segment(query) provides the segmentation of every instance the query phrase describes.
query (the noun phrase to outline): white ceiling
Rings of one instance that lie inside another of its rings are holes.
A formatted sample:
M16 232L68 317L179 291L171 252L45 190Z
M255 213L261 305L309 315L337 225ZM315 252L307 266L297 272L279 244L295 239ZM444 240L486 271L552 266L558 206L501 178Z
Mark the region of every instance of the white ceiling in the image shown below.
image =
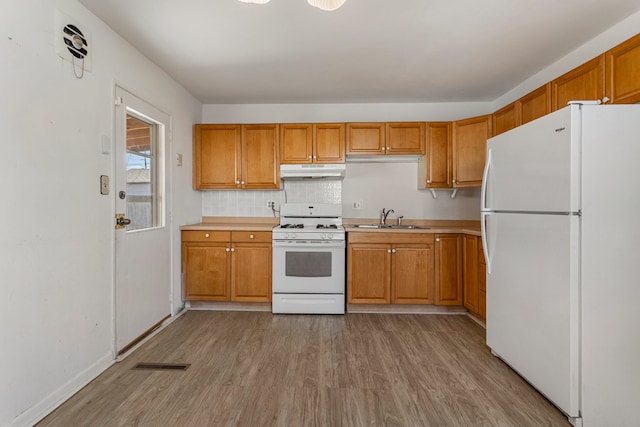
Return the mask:
M348 0L338 11L326 12L310 6L305 0L274 0L264 5L242 3L236 0L79 0L83 4L168 73L204 104L253 103L490 102L618 22L640 9L640 0Z

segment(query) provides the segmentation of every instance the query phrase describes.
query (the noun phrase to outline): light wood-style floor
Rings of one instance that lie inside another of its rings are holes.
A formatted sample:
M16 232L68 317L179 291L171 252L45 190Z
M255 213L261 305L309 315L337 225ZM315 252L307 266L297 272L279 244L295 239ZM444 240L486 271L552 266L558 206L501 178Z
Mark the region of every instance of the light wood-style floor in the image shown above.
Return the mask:
M270 313L189 311L123 361L113 366L42 421L41 426L443 426L570 426L565 416L491 353L484 343L484 330L465 315L444 315L348 314L344 316L294 315L274 315ZM186 371L148 371L130 369L138 362L191 363Z

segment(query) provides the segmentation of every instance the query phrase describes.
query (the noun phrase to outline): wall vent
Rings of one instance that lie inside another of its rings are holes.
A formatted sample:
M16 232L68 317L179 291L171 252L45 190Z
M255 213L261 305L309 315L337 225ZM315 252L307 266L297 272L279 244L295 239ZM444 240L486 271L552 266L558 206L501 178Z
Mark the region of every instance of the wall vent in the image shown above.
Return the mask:
M185 371L191 364L167 363L146 363L142 362L135 365L132 369L135 370L172 370Z
M55 19L54 44L56 52L61 58L72 63L75 69L86 71L91 71L92 55L91 34L88 29L74 19L58 10L55 10Z

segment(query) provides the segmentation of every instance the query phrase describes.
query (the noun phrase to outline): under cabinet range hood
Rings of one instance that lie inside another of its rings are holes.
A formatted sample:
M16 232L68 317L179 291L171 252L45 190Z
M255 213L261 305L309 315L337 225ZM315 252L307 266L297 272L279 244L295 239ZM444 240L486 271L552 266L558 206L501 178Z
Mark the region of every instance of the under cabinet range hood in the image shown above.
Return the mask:
M324 179L337 180L341 180L345 178L346 164L282 164L280 167L280 178L284 180Z

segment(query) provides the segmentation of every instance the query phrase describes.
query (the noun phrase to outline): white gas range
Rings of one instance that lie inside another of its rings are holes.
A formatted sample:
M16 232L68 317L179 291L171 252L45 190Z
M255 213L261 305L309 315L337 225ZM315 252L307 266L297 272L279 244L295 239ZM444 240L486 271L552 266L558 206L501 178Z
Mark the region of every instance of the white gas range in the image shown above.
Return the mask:
M280 225L273 229L273 252L272 313L344 314L345 308L345 232L342 223L342 205L309 203L310 204L286 204L281 206L280 215Z

